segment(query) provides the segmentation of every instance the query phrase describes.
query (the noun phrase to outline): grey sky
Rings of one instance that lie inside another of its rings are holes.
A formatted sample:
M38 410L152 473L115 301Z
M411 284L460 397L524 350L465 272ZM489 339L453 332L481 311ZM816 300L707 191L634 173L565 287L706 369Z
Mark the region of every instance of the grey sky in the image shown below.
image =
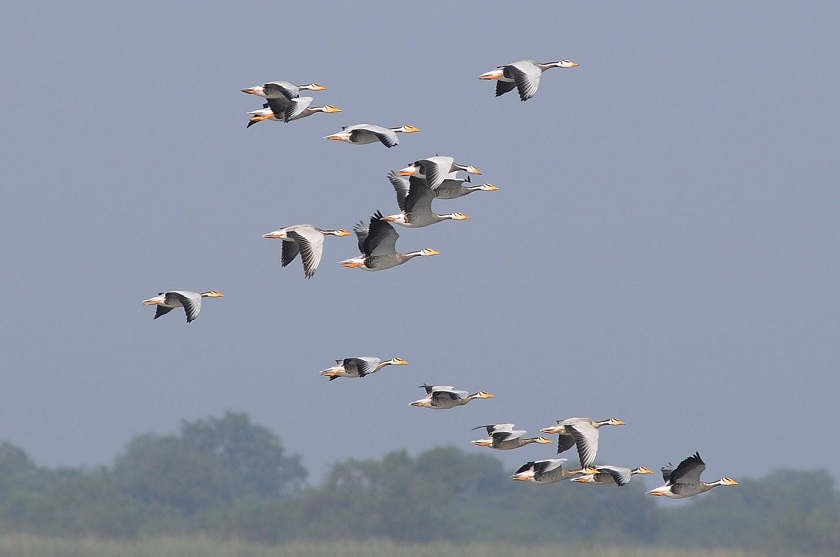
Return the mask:
M210 8L198 3L94 3L72 6L18 2L5 6L0 24L3 51L2 252L4 256L0 433L46 466L108 463L135 434L176 431L180 421L241 410L273 430L317 478L334 461L453 443L471 452L472 426L507 421L533 433L565 416L620 417L629 425L604 432L598 462L653 468L700 450L712 476L750 477L781 467L840 469L835 424L840 381L837 146L840 124L837 105L840 8L830 2L780 6L763 2L647 3L520 3L429 4L425 9L392 2L310 4L299 19L263 3ZM308 222L349 229L374 211L397 212L386 172L437 152L476 166L502 191L435 203L437 211L464 211L473 219L400 232L401 249L437 248L442 254L377 274L343 269L336 262L357 254L354 238L328 238L319 274L305 282L299 263L280 269L280 244L260 236L281 226ZM262 102L238 89L277 79L325 84L315 103L341 106L343 114L319 114L291 124L264 122L246 130L247 114ZM521 58L576 60L581 67L547 72L535 98L523 104L512 93L498 99L478 74ZM227 297L206 301L199 320L187 326L180 311L155 321L140 301L166 289L221 290ZM352 146L322 139L342 124L418 125L422 133L402 136L400 147ZM497 398L442 412L408 407L425 382L493 392ZM400 356L411 363L364 379L327 382L317 372L349 355ZM553 455L552 447L531 446L499 455L510 466Z

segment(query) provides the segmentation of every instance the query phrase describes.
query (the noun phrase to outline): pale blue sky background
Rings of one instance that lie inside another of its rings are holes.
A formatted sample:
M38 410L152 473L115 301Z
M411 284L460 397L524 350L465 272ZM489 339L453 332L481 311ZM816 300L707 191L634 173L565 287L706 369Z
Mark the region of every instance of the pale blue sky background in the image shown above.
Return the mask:
M840 17L835 3L772 5L764 2L528 3L485 2L305 4L305 12L257 2L210 8L203 3L113 2L67 4L14 2L2 8L2 214L3 293L0 437L23 447L42 466L108 464L135 434L175 432L181 421L241 410L279 434L288 451L301 454L315 481L336 460L453 444L474 452L472 426L508 421L532 432L568 416L620 417L629 424L603 433L598 462L655 468L700 450L712 476L754 477L779 467L840 471L836 426L840 354L838 174ZM461 210L473 219L400 232L402 249L437 248L442 254L378 274L342 269L336 262L357 254L354 238L329 238L319 274L305 282L299 262L281 270L279 242L260 238L277 227L306 222L349 229L374 211L397 212L386 172L437 152L477 166L501 191L434 205L441 212ZM267 121L246 130L247 113L262 104L238 89L277 79L325 84L315 104L335 104L345 111L286 124ZM512 94L498 98L478 74L521 58L576 60L580 68L547 72L536 97L524 104ZM156 321L140 301L164 289L221 290L227 297L206 302L200 318L188 327L179 311ZM402 137L399 148L344 145L322 139L345 124L417 125L423 132ZM425 382L493 392L498 398L443 413L410 407ZM412 363L362 380L325 381L317 372L346 355L401 356ZM497 455L509 466L554 455L552 447L534 446Z

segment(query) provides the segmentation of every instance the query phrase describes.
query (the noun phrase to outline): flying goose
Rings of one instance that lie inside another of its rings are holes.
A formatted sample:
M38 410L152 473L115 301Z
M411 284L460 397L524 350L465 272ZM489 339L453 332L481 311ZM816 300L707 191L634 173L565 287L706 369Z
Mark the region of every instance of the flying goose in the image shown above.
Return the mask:
M521 101L525 101L534 96L539 86L540 78L543 71L553 68L569 68L578 66L578 63L568 60L563 60L552 62L540 63L530 60L523 60L499 67L497 69L484 73L479 78L483 80L497 80L496 91L497 97L517 88Z
M713 482L705 482L700 480L700 476L705 469L705 464L697 451L695 454L686 458L675 468L669 463L661 468L663 480L667 483L646 493L653 496L663 496L675 499L687 498L706 492L719 485L727 486L738 485L738 482L731 478L725 477Z
M520 481L530 481L541 484L549 484L558 482L566 479L575 477L581 474L582 470L565 470L562 466L568 459L542 459L544 460L530 461L520 467L512 477L513 480Z
M605 465L584 469L582 476L572 479L573 482L601 484L608 484L613 483L622 486L626 485L631 479L633 475L640 474L653 474L653 471L645 467L639 467L631 470L629 468Z
M422 131L418 128L411 125L403 125L398 127L386 128L381 126L369 124L359 124L342 127L342 131L325 137L324 139L342 141L358 145L373 143L379 141L388 148L399 145L399 140L396 133L414 133Z
M591 466L594 462L598 447L599 434L598 428L607 425L625 425L624 421L614 418L599 421L595 421L589 418L570 418L565 420L558 420L556 425L541 429L541 433L554 434L559 434L558 438L557 453L561 453L576 445L581 464L585 468Z
M300 252L306 279L311 278L315 273L321 261L325 236L330 235L341 237L349 236L350 232L340 229L321 229L310 224L300 224L276 230L263 235L264 238L283 240L282 245L281 266L285 267L295 259Z
M502 450L507 450L519 448L532 443L551 444L550 440L543 437L524 438L525 430L514 430L514 424L490 424L492 425L477 426L472 430L485 428L490 438L488 439L472 440L473 444L479 446Z
M465 165L455 162L453 157L436 155L425 159L419 160L398 171L399 176L417 176L426 179L427 184L430 188L434 189L441 185L449 174L453 172L462 171L472 174L482 175L480 171L472 165Z
M468 216L459 212L443 214L437 214L432 211L431 204L435 198L435 194L426 184L425 180L412 175L409 179L409 188L407 194L401 186L395 185L398 204L403 213L384 217L383 220L396 223L407 227L416 228L428 226L446 220L469 220Z
M377 211L370 219L369 225L361 221L354 227L361 256L342 261L341 265L348 268L361 268L368 271L376 271L388 269L404 263L417 256L431 256L441 253L433 249L425 249L404 253L396 252L395 244L399 235L391 224L383 220L381 212Z
M306 117L319 112L330 113L343 112L340 108L330 105L318 107L309 107L312 101L312 97L300 97L289 100L282 96L278 98L268 98L262 109L248 112L251 116L246 128L265 120L269 120L289 122L295 120Z
M190 291L173 291L161 292L156 296L141 302L145 305L157 305L154 320L178 307L183 307L185 311L188 324L196 319L201 309L202 298L207 297L224 297L224 294L214 290L198 293Z
M480 391L471 394L467 391L460 390L456 390L451 386L432 386L424 384L420 387L426 389L427 397L410 403L411 406L421 407L435 409L449 409L469 403L472 399L479 399L494 398L493 394L484 391Z
M258 86L246 88L241 90L243 93L256 95L267 98L278 98L283 97L287 99L297 98L301 90L323 91L327 88L316 83L296 85L286 81L274 81Z
M366 376L377 372L386 366L391 365L408 365L409 361L396 357L382 362L380 358L365 356L360 357L352 357L336 360L336 365L320 372L321 375L327 377L331 381L340 377L357 378L362 378Z
M446 176L442 184L432 190L436 198L445 200L459 198L467 195L476 191L495 191L501 189L494 185L487 183L473 185L469 177L463 179L457 178L457 172L452 172ZM410 186L410 180L399 175L398 171L390 171L388 175L388 179L396 191L398 203L402 209L401 201L409 194ZM414 175L413 178L424 180Z

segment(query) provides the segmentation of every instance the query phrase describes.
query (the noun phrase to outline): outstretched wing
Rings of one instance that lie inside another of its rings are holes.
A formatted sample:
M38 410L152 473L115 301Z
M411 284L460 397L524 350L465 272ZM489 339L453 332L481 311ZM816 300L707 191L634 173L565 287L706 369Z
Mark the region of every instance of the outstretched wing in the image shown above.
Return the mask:
M513 78L521 100L525 101L534 96L539 86L540 79L542 72L534 63L524 61L515 63L506 67L506 72L509 71Z
M297 256L300 250L296 241L286 241L282 241L281 264L282 268L286 266L294 260ZM291 233L287 233L288 234L291 238Z
M396 195L399 208L403 211L405 211L405 200L409 193L410 186L408 180L402 177L395 171L390 171L387 177L394 188Z
M285 122L288 122L298 117L309 107L313 100L313 97L300 97L289 100L289 101L286 107L284 117Z
M294 241L300 251L306 278L311 278L315 273L320 263L322 256L324 239L324 235L318 231L313 229L301 229L288 232L288 234Z

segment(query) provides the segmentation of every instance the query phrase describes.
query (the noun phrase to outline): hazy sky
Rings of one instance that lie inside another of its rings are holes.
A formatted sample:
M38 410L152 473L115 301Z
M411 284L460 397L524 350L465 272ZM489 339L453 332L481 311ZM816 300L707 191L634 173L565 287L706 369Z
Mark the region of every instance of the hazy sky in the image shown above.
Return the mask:
M835 3L712 2L693 5L679 2L483 3L307 3L305 12L261 3L212 6L195 2L7 3L0 21L2 51L2 213L3 294L0 438L22 446L41 466L109 464L134 435L176 432L180 422L239 410L278 433L289 452L301 454L315 481L336 460L453 444L478 453L476 425L511 421L533 433L566 416L621 417L629 425L603 432L598 462L655 468L700 450L711 476L756 477L778 467L825 468L840 478L836 423L840 382L840 336L838 183L840 10ZM399 232L402 251L430 247L443 253L376 274L341 268L336 262L357 255L355 238L328 238L320 270L306 282L299 262L280 268L280 243L260 236L281 226L302 223L348 228L374 211L398 212L387 172L438 152L476 166L502 190L434 204L438 212L463 211L473 219ZM345 112L244 127L261 100L238 90L277 79L325 84L314 103L339 105ZM581 67L547 72L534 99L494 98L494 83L477 79L482 72L523 58L576 60ZM188 326L180 309L156 322L142 300L166 289L221 290L226 298L206 300L199 319ZM323 140L342 124L418 125L423 132L402 136L399 147L355 146ZM325 381L317 372L350 355L400 356L412 363L360 380ZM492 392L497 396L446 412L411 408L424 382ZM553 447L533 446L493 454L512 468L528 459L553 457Z

